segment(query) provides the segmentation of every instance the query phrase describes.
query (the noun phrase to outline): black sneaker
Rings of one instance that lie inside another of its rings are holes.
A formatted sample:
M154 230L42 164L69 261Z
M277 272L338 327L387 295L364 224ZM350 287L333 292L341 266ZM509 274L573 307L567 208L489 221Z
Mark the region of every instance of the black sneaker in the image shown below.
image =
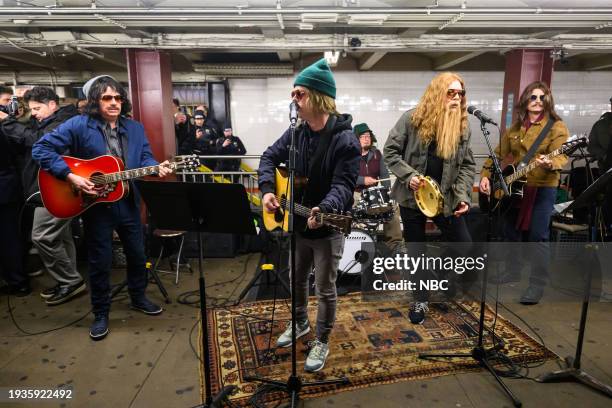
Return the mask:
M40 294L40 296L44 299L48 299L55 295L58 290L59 290L61 285L59 283L54 286L43 290Z
M131 306L132 309L137 310L149 315L158 315L162 313L163 309L162 307L155 304L143 296L143 297L136 299L132 299Z
M74 285L68 286L62 286L50 297L46 299L45 303L48 305L58 305L68 301L86 290L86 285L84 280Z
M429 311L428 302L415 302L411 304L409 312L409 318L412 324L421 324L424 322L426 313Z
M525 290L520 299L520 303L524 305L533 305L538 304L542 297L543 296L544 288L539 286L531 285Z
M101 340L106 337L109 332L108 325L108 314L98 314L100 315L95 315L94 320L90 328L90 338L96 341Z

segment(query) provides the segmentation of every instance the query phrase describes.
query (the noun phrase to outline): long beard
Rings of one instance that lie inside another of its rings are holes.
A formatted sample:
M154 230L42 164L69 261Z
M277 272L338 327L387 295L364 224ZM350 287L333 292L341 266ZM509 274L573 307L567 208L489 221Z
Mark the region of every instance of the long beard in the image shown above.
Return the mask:
M460 108L450 109L447 107L445 110L444 115L438 123L436 135L437 149L437 155L444 159L449 159L455 155L461 136L461 126L462 112Z

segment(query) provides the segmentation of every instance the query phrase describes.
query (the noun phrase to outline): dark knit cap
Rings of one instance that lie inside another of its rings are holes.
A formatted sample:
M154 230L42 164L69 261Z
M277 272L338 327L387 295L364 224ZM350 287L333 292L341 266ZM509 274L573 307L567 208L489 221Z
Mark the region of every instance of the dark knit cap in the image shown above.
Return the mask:
M194 118L196 119L201 118L205 119L206 117L205 112L202 110L196 110L194 114Z
M316 90L335 99L336 97L336 84L330 68L325 59L323 58L313 64L307 67L299 73L294 82L294 86L303 86L307 88Z
M368 127L367 123L362 123L355 125L355 126L353 130L354 134L359 138L361 134L365 133L366 132L370 132L371 136L372 142L377 142L376 138L374 134L370 128Z

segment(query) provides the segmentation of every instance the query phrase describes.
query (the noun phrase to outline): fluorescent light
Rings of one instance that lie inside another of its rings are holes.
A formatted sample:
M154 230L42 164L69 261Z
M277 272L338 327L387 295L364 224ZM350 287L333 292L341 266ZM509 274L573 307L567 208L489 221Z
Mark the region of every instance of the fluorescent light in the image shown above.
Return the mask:
M301 16L301 21L304 23L336 23L338 20L338 13L302 13Z
M300 30L312 30L314 29L314 25L309 23L299 23L298 26Z
M12 22L17 25L27 25L31 23L33 21L30 19L13 19Z
M351 25L381 25L387 20L389 16L385 14L353 14L349 15L348 24Z

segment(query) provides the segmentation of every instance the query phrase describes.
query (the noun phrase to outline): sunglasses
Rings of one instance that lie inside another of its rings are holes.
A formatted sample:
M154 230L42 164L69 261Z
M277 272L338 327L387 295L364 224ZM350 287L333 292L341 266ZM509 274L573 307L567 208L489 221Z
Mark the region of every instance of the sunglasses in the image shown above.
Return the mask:
M121 103L123 101L123 97L120 95L102 95L100 98L100 100L107 102L112 101L113 99L117 102Z
M306 91L297 89L299 90L293 90L291 93L291 99L295 99L298 101L302 99L306 93Z
M539 100L543 102L545 98L545 95L533 95L533 93L530 97L530 98L531 101L535 101L539 99Z
M459 95L462 97L464 97L466 93L467 92L463 89L448 89L447 92L447 97L452 98L453 98L457 95Z

